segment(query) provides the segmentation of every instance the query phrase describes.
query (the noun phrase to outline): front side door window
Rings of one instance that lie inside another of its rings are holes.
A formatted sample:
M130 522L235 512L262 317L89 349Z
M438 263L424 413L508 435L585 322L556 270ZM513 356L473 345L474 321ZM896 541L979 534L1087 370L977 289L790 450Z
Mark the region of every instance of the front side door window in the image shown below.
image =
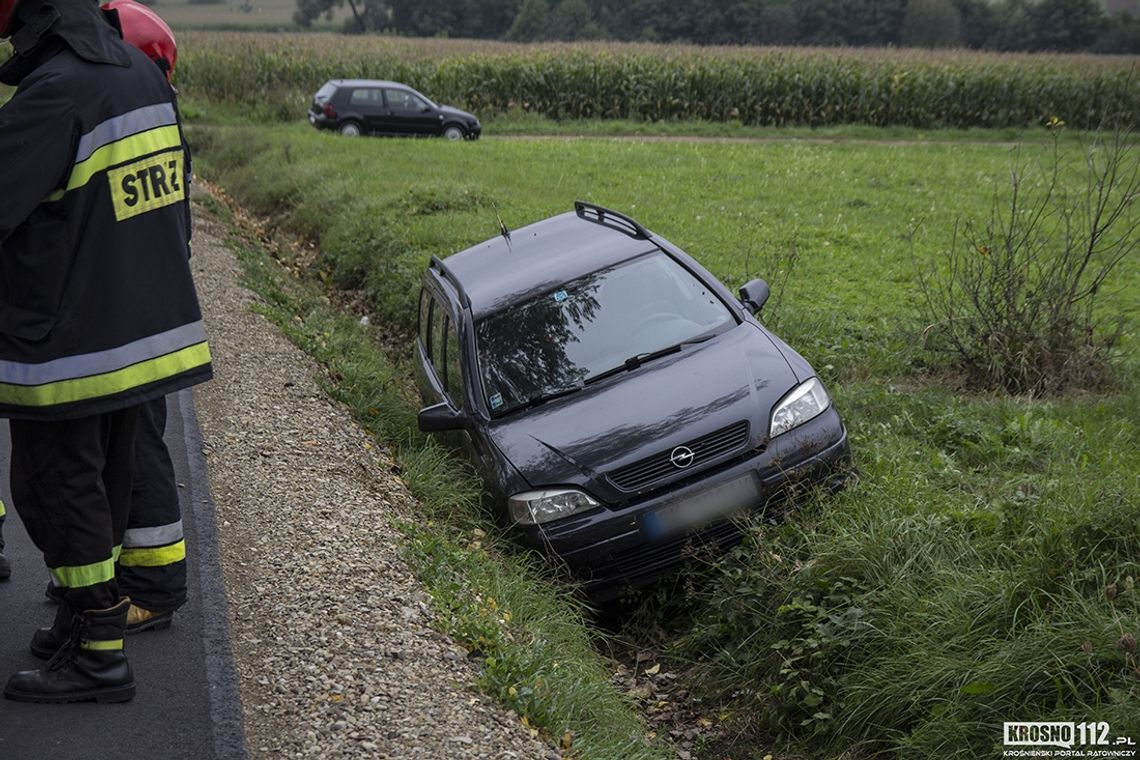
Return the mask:
M449 317L445 308L427 289L421 291L419 317L419 337L423 344L425 353L438 384L454 407L461 410L466 408L466 402L461 361L462 346L458 325Z
M423 99L412 93L403 90L389 89L387 92L389 106L394 109L420 112L429 106Z
M419 301L418 320L418 334L424 349L425 355L428 355L430 343L430 310L433 300L429 291L425 288L421 288Z
M439 117L437 113L426 100L414 93L400 89L386 89L386 96L392 119L399 124L399 131L411 133L427 133L438 131Z
M429 351L429 358L437 376L443 385L445 375L445 367L443 355L447 317L444 309L439 302L433 299L430 311L431 317Z
M445 340L444 353L445 373L444 384L454 406L461 411L465 406L464 400L463 379L460 357L461 353L460 336L455 323L448 318L445 328Z

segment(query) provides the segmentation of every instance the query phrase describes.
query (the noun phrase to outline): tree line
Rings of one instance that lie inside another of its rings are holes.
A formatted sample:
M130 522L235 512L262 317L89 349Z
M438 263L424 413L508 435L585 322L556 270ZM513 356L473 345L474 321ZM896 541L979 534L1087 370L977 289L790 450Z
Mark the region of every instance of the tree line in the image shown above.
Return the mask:
M304 27L323 17L331 19L335 9L348 9L345 32L384 32L410 36L438 36L529 41L602 39L707 44L951 47L1004 51L1044 51L1140 54L1140 0L1058 0L687 0L391 0L298 0L294 20Z

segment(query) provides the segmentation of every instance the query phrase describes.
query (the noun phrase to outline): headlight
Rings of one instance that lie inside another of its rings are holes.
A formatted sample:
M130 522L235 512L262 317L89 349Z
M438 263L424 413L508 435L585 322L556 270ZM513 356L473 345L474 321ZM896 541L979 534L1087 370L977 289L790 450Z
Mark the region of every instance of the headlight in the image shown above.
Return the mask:
M821 382L816 378L811 378L796 387L779 402L773 412L770 430L770 437L775 437L803 424L824 412L830 405L830 399Z
M545 523L599 507L600 503L582 491L569 489L527 491L508 498L509 512L516 523L529 525Z

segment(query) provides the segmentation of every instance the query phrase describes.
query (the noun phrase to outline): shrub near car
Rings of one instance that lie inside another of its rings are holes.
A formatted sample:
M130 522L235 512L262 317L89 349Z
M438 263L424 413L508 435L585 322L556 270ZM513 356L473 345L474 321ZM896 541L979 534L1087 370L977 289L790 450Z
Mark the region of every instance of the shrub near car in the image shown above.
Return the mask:
M682 560L688 544L728 545L740 536L731 516L746 510L772 509L786 498L791 483L841 485L849 456L846 430L823 385L806 361L753 317L768 297L768 286L758 279L743 286L740 301L691 257L622 214L578 201L574 211L532 224L432 263L424 274L419 307L418 382L427 407L419 413L420 429L439 433L468 458L485 481L487 497L499 521L513 528L522 544L560 558L596 599L606 599L651 580Z
M446 105L438 105L414 89L400 83L377 80L354 80L340 79L327 81L316 93L308 114L309 122L319 129L331 129L350 136L365 134L428 136L441 136L450 139L477 139L481 133L481 124L474 115Z

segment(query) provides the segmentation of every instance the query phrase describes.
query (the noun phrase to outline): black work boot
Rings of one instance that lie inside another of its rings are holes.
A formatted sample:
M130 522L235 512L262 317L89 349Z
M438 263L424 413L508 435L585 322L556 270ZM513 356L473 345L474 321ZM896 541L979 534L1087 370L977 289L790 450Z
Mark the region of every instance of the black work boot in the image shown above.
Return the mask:
M88 610L74 616L70 637L43 669L19 672L10 677L4 691L5 698L23 702L58 703L83 701L118 702L131 700L135 693L133 674L122 647L129 602L125 597L114 607L102 610Z
M50 603L57 604L63 600L67 593L67 587L57 585L53 582L49 581L45 590L45 597Z
M45 660L52 658L61 647L66 644L71 635L75 616L66 600L60 600L53 624L49 627L39 628L34 632L29 649L34 657Z

